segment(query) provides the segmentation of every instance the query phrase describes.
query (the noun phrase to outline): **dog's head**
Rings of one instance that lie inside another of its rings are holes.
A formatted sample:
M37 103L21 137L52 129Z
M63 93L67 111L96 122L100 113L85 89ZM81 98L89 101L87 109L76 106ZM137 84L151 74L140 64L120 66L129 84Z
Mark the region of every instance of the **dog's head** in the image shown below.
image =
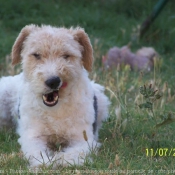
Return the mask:
M30 82L31 86L37 94L43 96L43 102L48 106L53 106L57 104L59 96L59 91L64 89L72 83L76 83L79 79L84 69L91 72L93 63L93 52L88 35L84 31L83 29L78 27L69 29L63 28L57 28L49 26L43 26L39 27L35 25L28 25L22 29L13 46L12 51L12 64L15 65L22 62L22 66L24 74L26 81Z

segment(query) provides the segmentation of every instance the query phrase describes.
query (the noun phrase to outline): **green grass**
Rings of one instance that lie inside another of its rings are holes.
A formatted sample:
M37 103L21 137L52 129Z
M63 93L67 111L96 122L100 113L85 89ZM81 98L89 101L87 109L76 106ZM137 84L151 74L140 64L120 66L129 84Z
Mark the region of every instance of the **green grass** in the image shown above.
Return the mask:
M82 172L96 172L101 170L101 174L109 174L113 172L117 172L121 173L128 170L129 173L138 174L136 171L152 172L152 174L156 174L162 169L163 174L168 174L168 170L174 169L175 159L175 151L174 149L169 157L169 153L175 146L175 130L174 132L175 122L156 128L155 125L164 121L170 111L173 119L175 115L174 104L175 106L175 71L174 67L175 63L175 16L174 14L175 4L170 0L166 6L147 32L141 41L137 36L137 28L146 18L151 12L157 0L147 0L143 1L133 0L95 0L91 1L87 0L37 0L33 1L21 0L16 1L12 0L0 0L0 75L8 75L13 69L8 67L9 58L4 64L5 56L10 54L12 46L21 28L30 23L69 27L78 25L84 28L89 35L93 45L95 58L94 69L90 77L106 87L106 93L109 97L111 101L110 112L110 118L104 124L100 132L100 141L102 145L97 155L92 155L93 159L93 163L88 161L81 167L59 168L60 174L69 174ZM160 67L149 73L141 75L141 72L132 72L126 68L121 71L116 70L105 72L102 68L101 58L111 46L123 46L130 42L132 43L132 49L135 50L143 46L153 46L161 56L162 63ZM27 160L23 159L20 150L20 146L17 142L17 136L14 130L0 132L0 174L8 174L18 170L16 174L20 174L20 170L25 174L29 173ZM154 90L158 89L162 95L161 99L156 101L153 108L155 116L153 118L151 113L145 109L139 109L138 105L144 102L143 96L139 92L139 87L145 85L153 84ZM161 151L161 149L168 148L167 154L151 156L151 149ZM115 110L119 105L121 108L120 118L116 116ZM42 170L51 174L48 168ZM116 153L120 159L115 161ZM149 150L149 156L146 155L146 149Z

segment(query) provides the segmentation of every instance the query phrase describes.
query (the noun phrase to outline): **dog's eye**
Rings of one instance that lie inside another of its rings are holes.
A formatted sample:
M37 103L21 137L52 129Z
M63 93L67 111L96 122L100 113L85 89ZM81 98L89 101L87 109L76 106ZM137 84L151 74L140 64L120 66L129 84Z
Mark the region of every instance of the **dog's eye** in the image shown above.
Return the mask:
M64 60L65 59L67 59L71 56L69 55L63 55Z
M41 55L37 53L33 53L32 55L37 59L40 59L41 57Z

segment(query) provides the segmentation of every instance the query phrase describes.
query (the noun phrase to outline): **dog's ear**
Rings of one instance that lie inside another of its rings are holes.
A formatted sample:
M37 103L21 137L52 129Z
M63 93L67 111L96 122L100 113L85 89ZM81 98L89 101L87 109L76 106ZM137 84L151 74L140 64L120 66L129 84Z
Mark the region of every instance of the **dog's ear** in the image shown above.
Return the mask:
M21 52L23 48L23 44L27 37L36 27L35 25L31 24L32 25L28 25L23 28L17 38L12 48L12 54L11 52L12 61L12 65L14 65L18 64L21 60Z
M94 59L93 56L93 51L92 46L90 42L90 40L88 36L82 28L76 28L75 30L74 28L73 36L74 34L74 39L78 41L79 43L83 48L82 55L82 59L83 65L86 70L90 72L92 69Z

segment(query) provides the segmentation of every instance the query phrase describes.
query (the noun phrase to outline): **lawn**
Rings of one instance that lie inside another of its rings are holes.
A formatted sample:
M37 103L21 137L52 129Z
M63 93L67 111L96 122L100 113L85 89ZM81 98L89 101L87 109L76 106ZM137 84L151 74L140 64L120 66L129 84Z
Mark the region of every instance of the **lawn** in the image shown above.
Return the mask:
M104 124L100 132L99 139L102 145L97 155L92 152L93 162L87 160L84 166L80 167L73 166L68 168L61 167L54 171L48 168L43 167L40 174L135 174L171 174L175 173L175 107L175 16L174 12L175 6L174 2L170 0L141 40L138 36L138 28L151 12L158 0L147 0L143 1L135 0L90 0L37 0L33 1L21 0L16 1L12 0L0 0L0 74L3 76L20 72L20 67L14 68L9 65L10 60L8 56L10 54L12 46L21 28L28 24L47 24L55 26L63 26L67 27L76 26L84 27L90 38L93 46L95 61L93 71L90 75L91 79L105 86L107 94L111 102L109 118ZM134 72L127 67L121 70L116 69L107 71L103 69L101 59L110 47L126 45L131 42L131 49L134 51L143 46L152 47L160 54L160 59L159 63L154 70L148 73ZM28 170L28 162L23 157L20 151L20 146L17 141L18 137L15 133L14 128L10 130L4 130L0 132L0 174L33 174L34 172ZM146 93L158 90L154 96L146 98L140 91L140 86ZM157 98L156 94L160 94L160 99ZM151 106L145 106L148 101Z

